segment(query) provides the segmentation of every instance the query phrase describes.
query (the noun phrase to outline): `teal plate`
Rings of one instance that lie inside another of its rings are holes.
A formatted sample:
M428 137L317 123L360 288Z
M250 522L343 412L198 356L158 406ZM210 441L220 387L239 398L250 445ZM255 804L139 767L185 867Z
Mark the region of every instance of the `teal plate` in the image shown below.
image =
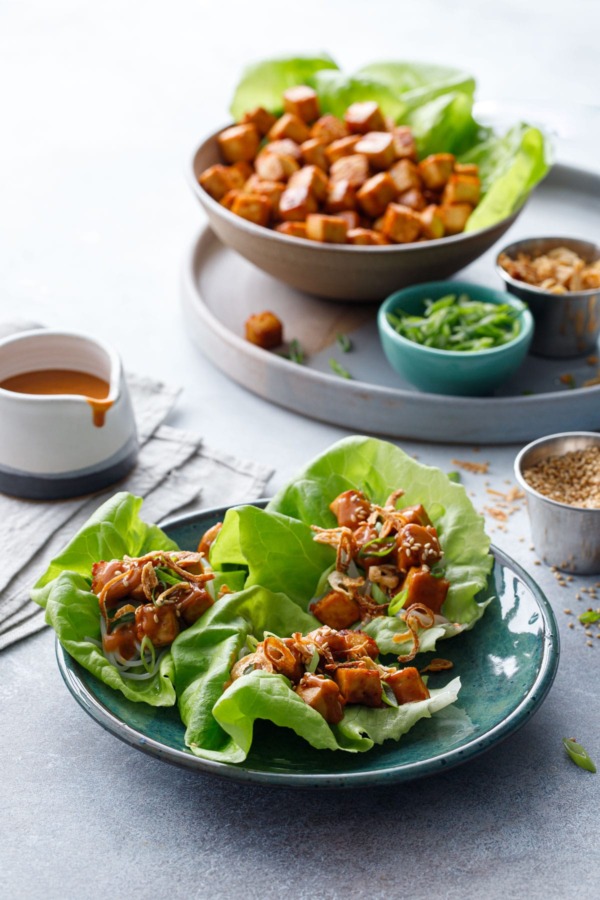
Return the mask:
M57 659L62 676L71 693L87 713L107 730L135 748L173 764L237 781L305 788L313 787L342 788L357 785L378 785L411 780L455 767L490 749L525 724L547 696L557 670L559 655L559 635L553 612L541 589L520 566L498 549L493 547L494 565L487 587L477 599L496 597L475 629L443 643L436 654L423 655L424 662L438 654L454 662L454 670L430 675L430 687L440 687L457 674L463 680L458 703L420 722L398 742L388 741L367 752L355 754L314 749L289 730L258 722L250 755L243 764L226 764L195 757L184 745L184 728L176 708L154 708L141 703L132 703L85 671L57 642ZM224 517L225 509L212 509L170 520L163 527L182 549L195 549L202 532Z

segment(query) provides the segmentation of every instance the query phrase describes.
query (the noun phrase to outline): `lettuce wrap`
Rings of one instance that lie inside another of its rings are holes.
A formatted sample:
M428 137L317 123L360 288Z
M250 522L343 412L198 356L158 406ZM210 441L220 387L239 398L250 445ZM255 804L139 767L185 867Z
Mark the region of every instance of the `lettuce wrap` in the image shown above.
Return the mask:
M480 168L482 183L482 198L467 222L466 231L479 230L493 225L517 211L522 206L530 192L549 171L551 157L549 142L540 130L524 123L517 124L504 135L500 135L476 122L472 115L475 87L475 79L463 70L434 64L399 61L383 61L365 66L352 74L343 73L329 55L322 54L314 57L306 56L264 60L246 67L235 90L229 111L236 121L248 110L261 105L278 116L283 110L283 92L293 85L306 84L317 90L322 112L341 116L349 105L357 101L373 100L398 124L407 124L413 129L420 158L435 152L450 152L457 156L460 162L475 162Z
M240 507L227 511L223 528L211 550L211 564L218 570L233 566L244 567L248 573L245 586L258 584L275 592L283 591L306 611L314 598L327 590L327 576L335 564L335 550L316 542L310 525L333 529L338 522L328 506L340 493L352 489L363 491L374 502L382 504L395 489L403 488L402 505L423 504L437 529L444 552L443 574L451 585L442 612L449 621L420 632L420 652L434 650L438 640L472 628L484 613L487 603L478 603L475 597L486 585L493 563L483 519L474 509L463 486L452 481L439 469L421 464L391 443L373 438L356 436L343 439L313 461L262 510L254 507ZM403 646L393 639L408 630L402 617L385 615L373 619L362 629L376 640L382 653L400 653Z

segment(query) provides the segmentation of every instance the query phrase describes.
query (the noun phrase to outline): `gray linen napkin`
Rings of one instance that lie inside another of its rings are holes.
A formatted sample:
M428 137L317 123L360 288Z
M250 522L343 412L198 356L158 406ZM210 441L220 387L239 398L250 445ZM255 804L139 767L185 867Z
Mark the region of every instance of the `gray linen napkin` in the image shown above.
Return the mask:
M272 473L267 467L206 447L199 436L161 424L174 404L179 390L148 378L128 374L127 378L135 414L141 447L138 463L129 476L117 485L93 496L53 502L22 500L0 494L0 650L44 628L44 612L29 599L29 590L48 564L100 504L117 490L126 490L145 498L142 513L146 521L156 522L193 506L197 508L235 504L264 496L266 485ZM17 327L0 326L0 335L22 329Z

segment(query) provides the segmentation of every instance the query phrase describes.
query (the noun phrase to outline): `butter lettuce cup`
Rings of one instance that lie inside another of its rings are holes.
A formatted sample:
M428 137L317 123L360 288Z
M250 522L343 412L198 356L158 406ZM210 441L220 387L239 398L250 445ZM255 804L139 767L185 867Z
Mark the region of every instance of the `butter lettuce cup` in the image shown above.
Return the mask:
M487 396L517 371L527 354L533 337L534 323L528 308L521 300L494 289L464 281L438 281L417 285L397 291L387 298L379 309L378 318L379 335L386 358L395 371L422 391L446 395L471 396Z

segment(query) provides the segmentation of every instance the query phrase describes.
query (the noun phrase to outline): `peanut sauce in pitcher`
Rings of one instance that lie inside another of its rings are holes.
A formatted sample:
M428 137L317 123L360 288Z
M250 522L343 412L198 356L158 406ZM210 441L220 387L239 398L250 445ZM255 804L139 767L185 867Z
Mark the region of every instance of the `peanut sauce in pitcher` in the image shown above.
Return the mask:
M96 427L100 427L104 425L106 411L111 407L113 401L107 399L110 388L109 382L87 372L64 369L43 369L26 372L7 378L0 382L0 388L17 393L41 395L78 395L83 397L92 408L93 422Z

